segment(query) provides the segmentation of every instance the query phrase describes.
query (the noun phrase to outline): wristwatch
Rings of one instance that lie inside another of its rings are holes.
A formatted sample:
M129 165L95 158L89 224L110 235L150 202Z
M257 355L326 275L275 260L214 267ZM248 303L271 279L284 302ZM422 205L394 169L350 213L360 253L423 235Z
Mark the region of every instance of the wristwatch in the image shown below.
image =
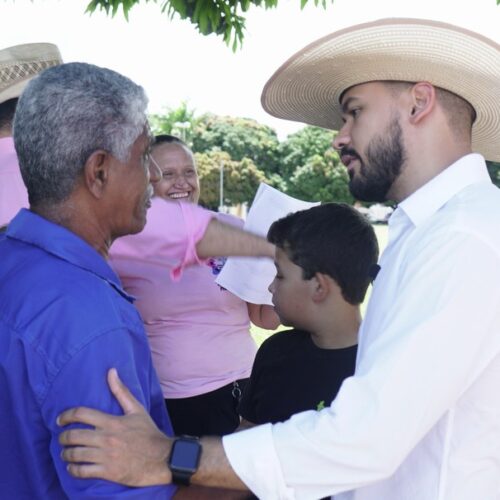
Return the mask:
M189 486L191 477L197 470L201 456L202 448L198 438L193 436L180 436L174 440L168 461L168 465L172 474L172 482L176 484Z

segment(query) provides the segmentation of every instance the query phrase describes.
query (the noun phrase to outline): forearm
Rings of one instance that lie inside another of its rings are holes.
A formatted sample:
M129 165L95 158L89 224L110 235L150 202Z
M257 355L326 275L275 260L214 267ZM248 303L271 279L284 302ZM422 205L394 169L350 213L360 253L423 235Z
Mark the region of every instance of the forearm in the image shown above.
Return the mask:
M251 322L257 326L269 330L274 330L280 326L280 320L274 309L274 307L266 304L257 304L247 303L249 316Z
M220 438L212 437L203 437L201 441L203 449L199 467L197 472L192 476L192 483L200 485L236 490L248 491L248 489L236 474L232 468L227 458Z
M264 238L252 233L247 232L231 225L221 222L216 219L212 219L209 223L205 232L201 239L196 245L196 250L198 257L202 259L214 256L262 256L272 258L274 257L275 247Z
M201 437L202 453L198 470L191 478L191 483L194 485L243 491L248 491L248 489L235 473L232 468L225 454L221 439L216 437ZM166 484L170 482L171 478L171 474L167 464L172 442L171 438L163 437L165 438L155 444L156 451L155 455L161 458L156 462L157 467L153 467L149 475L148 480L149 484Z

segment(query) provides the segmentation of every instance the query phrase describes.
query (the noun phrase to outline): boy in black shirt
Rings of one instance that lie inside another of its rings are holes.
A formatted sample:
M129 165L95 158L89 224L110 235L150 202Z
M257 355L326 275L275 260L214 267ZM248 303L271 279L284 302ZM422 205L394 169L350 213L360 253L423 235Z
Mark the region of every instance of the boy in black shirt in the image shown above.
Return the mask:
M242 421L240 428L271 422L284 421L295 413L306 410L318 410L331 404L344 379L354 374L357 343L357 334L361 320L360 305L377 268L378 244L372 226L358 211L346 204L330 203L292 214L273 223L268 234L268 240L276 245L276 276L269 289L273 296L273 305L283 324L294 328L274 334L264 342L257 353L249 382L244 392L239 408Z

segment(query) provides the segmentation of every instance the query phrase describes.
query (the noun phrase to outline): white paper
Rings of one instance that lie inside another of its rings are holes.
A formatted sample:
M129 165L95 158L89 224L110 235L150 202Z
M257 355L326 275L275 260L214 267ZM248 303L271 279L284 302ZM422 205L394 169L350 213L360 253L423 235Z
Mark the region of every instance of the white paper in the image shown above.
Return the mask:
M276 271L273 260L264 258L240 257L229 257L215 281L221 286L247 302L258 304L267 304L272 305L271 296L268 287L274 278ZM244 226L246 230L265 237L272 223L276 220L296 211L307 209L320 204L320 202L306 202L292 197L273 188L266 184L261 183L248 214Z

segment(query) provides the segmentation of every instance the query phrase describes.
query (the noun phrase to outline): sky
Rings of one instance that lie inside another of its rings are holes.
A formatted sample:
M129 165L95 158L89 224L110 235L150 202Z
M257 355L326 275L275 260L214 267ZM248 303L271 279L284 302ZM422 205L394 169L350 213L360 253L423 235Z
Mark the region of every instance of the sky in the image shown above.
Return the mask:
M88 0L0 0L0 47L33 42L51 42L59 46L64 62L83 61L110 68L127 76L144 87L150 100L149 111L156 113L167 107L176 108L183 100L198 114L209 112L221 115L248 117L273 127L281 140L304 125L271 117L261 108L260 97L264 84L285 60L309 43L340 28L385 17L414 17L445 21L482 33L500 43L500 6L493 0L336 0L325 9L310 4L300 11L300 0L281 0L277 9L252 8L247 14L247 28L243 48L234 53L223 42L221 37L200 35L189 21L170 20L166 14L161 15L159 5L152 3L134 6L127 23L120 11L114 19L101 12L84 14Z

